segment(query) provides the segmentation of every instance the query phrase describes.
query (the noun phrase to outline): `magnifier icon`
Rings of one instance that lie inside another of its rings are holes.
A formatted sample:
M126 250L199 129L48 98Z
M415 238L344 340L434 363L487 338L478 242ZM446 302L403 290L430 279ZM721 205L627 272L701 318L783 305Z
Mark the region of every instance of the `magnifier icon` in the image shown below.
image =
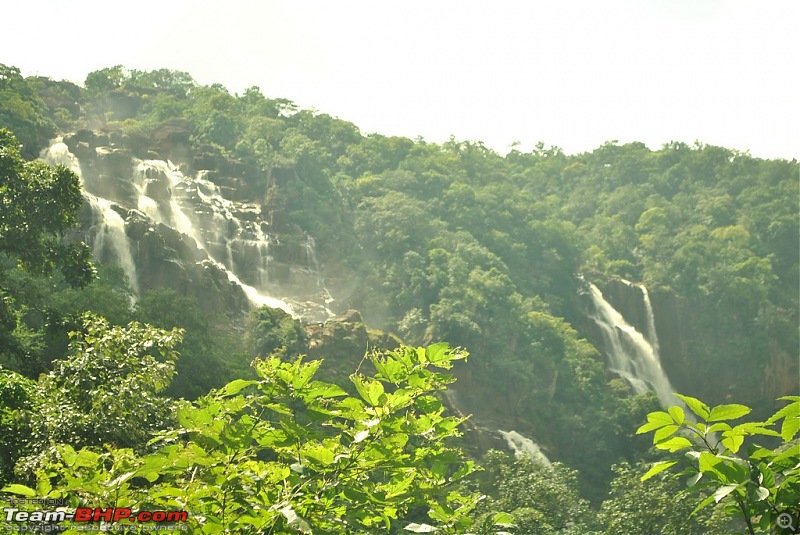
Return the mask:
M787 512L784 512L779 514L776 520L779 527L783 529L789 528L793 532L795 532L795 529L793 525L793 519L791 514Z

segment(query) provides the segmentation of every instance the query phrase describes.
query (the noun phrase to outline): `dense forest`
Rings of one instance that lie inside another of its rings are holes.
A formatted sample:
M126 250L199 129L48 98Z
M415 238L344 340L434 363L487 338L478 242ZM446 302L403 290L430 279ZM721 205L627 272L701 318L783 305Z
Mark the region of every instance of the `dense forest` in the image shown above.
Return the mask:
M609 142L591 152L573 155L540 143L532 152L496 153L477 141L430 142L361 132L356 125L252 89L233 95L221 85L200 86L187 72L139 71L117 66L89 73L83 85L21 75L18 69L0 64L0 427L0 482L8 496L64 498L72 506L188 511L192 533L382 533L397 532L575 534L767 533L781 511L800 502L799 399L800 387L798 300L800 296L800 194L797 161L760 159L722 147L674 142L653 151L642 144ZM227 211L218 222L270 241L268 288L309 304L318 314L294 314L248 299L239 283L217 275L209 233L193 236L194 249L140 205L109 204L133 246L129 265L102 252L94 208L102 204L84 190L128 191L127 174L144 161L142 176L155 198L159 185L155 171L203 178ZM641 392L609 365L607 345L593 316L592 288L598 287L634 328L657 337L662 366L684 403L665 410L654 392ZM502 437L512 433L535 440L546 459L517 454ZM53 143L62 143L77 167L52 166L42 161ZM674 459L687 467L678 477L667 471ZM733 427L725 422L749 415L749 423Z

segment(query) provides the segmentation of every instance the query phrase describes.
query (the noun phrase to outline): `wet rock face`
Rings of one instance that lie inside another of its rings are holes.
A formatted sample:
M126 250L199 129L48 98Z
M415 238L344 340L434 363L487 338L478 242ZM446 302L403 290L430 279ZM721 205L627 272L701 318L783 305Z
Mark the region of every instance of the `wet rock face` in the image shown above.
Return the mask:
M253 180L254 171L241 162L220 156L215 147L205 147L193 154L189 153L188 130L178 121L164 124L154 130L152 139L115 132L96 132L85 130L65 135L62 140L78 162L91 215L83 217L85 241L98 245L97 259L121 263L139 294L152 288L169 287L185 295L195 295L204 306L241 313L254 304L279 300L291 301L294 309L309 322L329 318L332 299L322 283L321 267L316 258L314 240L296 228L277 229L272 223L264 205L263 181ZM177 163L151 157L155 155L176 155L185 159Z

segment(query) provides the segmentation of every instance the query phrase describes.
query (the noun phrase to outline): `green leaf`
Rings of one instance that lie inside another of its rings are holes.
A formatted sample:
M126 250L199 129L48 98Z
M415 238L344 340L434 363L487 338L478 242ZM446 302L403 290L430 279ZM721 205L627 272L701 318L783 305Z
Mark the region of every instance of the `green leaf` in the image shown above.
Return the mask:
M684 449L692 446L692 444L687 438L683 437L673 437L669 439L659 443L655 445L658 449L667 450L673 453L682 449Z
M243 389L247 387L258 383L258 381L250 380L237 379L226 384L220 391L220 395L227 396L235 395Z
M448 354L449 344L442 342L425 347L425 355L428 361L435 366L448 369L451 367L450 360L450 355Z
M654 464L639 480L643 482L652 477L676 464L679 461L662 461Z
M316 373L322 363L321 359L307 363L302 363L298 361L295 366L295 371L290 383L293 388L298 390L304 387L315 373Z
M368 379L358 375L353 375L351 378L360 396L368 403L373 406L378 406L382 405L381 395L384 395L384 388L382 383L373 379Z
M728 495L737 489L740 486L736 484L728 484L730 485L725 485L721 487L716 490L713 496L714 500L718 503Z
M392 383L396 384L407 377L406 369L404 365L396 359L390 358L374 358L372 361L378 373L375 378L382 378Z
M667 425L671 425L675 422L668 413L661 411L648 413L647 417L648 423L641 425L635 434L640 434L659 429Z
M684 412L682 408L678 406L673 406L668 409L669 413L677 425L681 425L684 421L685 417Z
M721 444L725 447L732 453L737 453L744 441L744 436L736 434L724 437L721 441Z
M710 408L706 404L695 398L689 396L685 396L680 394L676 394L676 398L677 397L682 400L693 413L704 420L707 420L710 414Z
M672 435L680 428L678 425L671 424L658 429L655 433L653 439L653 443L656 444L661 442L668 437Z
M789 396L785 396L778 399L790 401L791 400L795 402L786 405L769 418L766 423L771 424L782 418L791 416L800 417L800 398Z
M431 533L437 531L437 528L426 524L422 524L412 523L407 526L403 529L416 533Z
M717 457L717 456L711 453L707 452L702 452L699 457L698 468L703 473L708 473L719 474L715 467L723 461Z
M786 443L793 439L800 429L800 417L796 416L792 417L787 416L784 420L781 429L781 436Z
M301 455L317 463L324 465L329 465L333 463L335 456L334 452L324 446L318 445L311 445L313 446L304 447L301 451Z
M25 496L30 497L36 497L37 494L35 490L31 488L24 485L18 484L11 484L1 488L2 492L7 492L11 493Z
M732 428L729 424L722 422L716 423L708 427L707 432L712 433L723 431L728 431L732 429Z
M777 432L773 430L764 428L765 423L761 422L747 422L732 428L733 434L743 435L741 436L750 435L762 435L780 437L781 435ZM719 423L714 425L720 425Z
M770 494L769 490L761 486L760 486L755 490L756 501L762 501L768 498Z
M493 515L493 525L503 527L514 527L514 516L508 513L504 512L498 512Z
M711 411L707 421L712 422L726 420L733 420L744 416L750 413L751 409L745 405L735 404L729 404L727 405L722 405L714 407Z
M695 515L695 514L709 505L715 502L715 498L714 495L710 495L712 496L709 496L705 499L694 509L690 515L690 518Z
M664 425L668 425L673 424L673 420L671 416L666 412L660 411L655 411L657 412L652 412L647 415L648 422L655 423L661 423Z

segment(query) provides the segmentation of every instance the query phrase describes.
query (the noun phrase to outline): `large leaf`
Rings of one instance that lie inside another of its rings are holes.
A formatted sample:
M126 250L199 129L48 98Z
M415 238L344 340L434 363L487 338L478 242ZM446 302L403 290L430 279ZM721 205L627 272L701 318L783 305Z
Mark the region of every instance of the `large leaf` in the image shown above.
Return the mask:
M744 441L744 436L736 434L726 436L721 440L721 444L726 448L732 453L737 453Z
M661 411L648 413L647 418L648 422L639 427L635 434L640 434L659 429L665 426L674 424L674 420L668 413Z
M751 409L745 405L735 404L729 404L727 405L722 405L714 407L711 411L707 421L711 422L737 419L750 413Z
M659 443L655 445L659 449L666 450L674 453L675 452L692 446L692 444L687 438L683 437L673 437Z
M684 421L685 417L684 412L682 408L678 406L673 406L668 409L669 413L677 425L681 425Z
M227 384L220 390L220 394L226 396L235 395L243 389L247 387L258 383L258 381L250 380L237 379Z
M781 418L793 416L800 417L800 397L792 396L785 396L778 399L794 402L783 407L767 420L769 424L773 423Z
M707 420L710 414L710 408L704 403L697 399L692 397L679 394L675 395L684 402L691 411L703 420Z
M504 512L498 512L493 515L493 523L495 526L506 527L514 527L514 516L508 513Z
M654 434L653 443L659 443L675 433L679 429L678 425L671 424L663 427L657 430Z
M1 488L2 492L6 492L25 496L30 497L35 497L37 494L35 490L28 487L24 485L18 484L11 484Z
M643 482L652 477L676 464L679 461L662 461L654 464L640 479Z
M781 429L781 436L786 443L793 439L800 429L800 417L796 416L787 416L784 420Z
M711 495L706 498L694 509L690 515L690 518L695 515L695 514L709 505L715 502L715 498L714 495Z
M353 375L351 378L360 396L368 403L373 406L377 406L382 405L383 401L380 397L384 395L384 388L381 382L358 375Z
M432 365L448 369L451 367L450 360L450 356L448 352L449 347L447 343L441 342L439 343L428 346L425 351L425 355L427 359Z
M730 485L725 485L721 487L716 490L713 496L715 501L718 503L728 495L737 489L740 486L736 484L728 484Z

